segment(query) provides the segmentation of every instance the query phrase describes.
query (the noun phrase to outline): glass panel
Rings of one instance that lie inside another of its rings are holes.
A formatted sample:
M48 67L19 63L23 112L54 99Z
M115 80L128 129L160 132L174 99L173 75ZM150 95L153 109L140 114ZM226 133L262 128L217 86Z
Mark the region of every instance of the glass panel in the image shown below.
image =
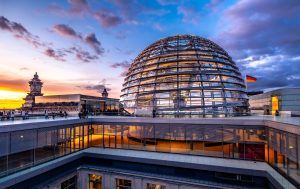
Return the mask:
M103 147L103 125L95 124L95 125L93 124L90 133L91 131L90 141L90 145L94 147Z
M286 140L286 133L281 132L279 133L278 131L277 136L277 141L278 139L277 148L277 167L282 171L285 173L287 173L287 167L286 150L287 145Z
M128 140L129 148L132 149L142 149L142 135L141 137L142 130L142 126L135 126L133 125L128 127L128 136L129 142Z
M83 143L84 145L83 138L84 140L83 131L83 126L76 126L78 127L73 127L72 130L72 135L73 133L72 140L72 149L73 151L77 151L83 148Z
M155 127L153 125L151 126L143 126L143 130L142 134L143 133L142 137L143 149L149 151L154 151L156 150L155 146L156 148L155 131L154 133Z
M104 147L111 148L116 148L116 126L114 125L104 125Z
M245 131L245 154L244 158L246 159L259 160L265 160L265 147L266 133L264 128L262 127L260 128L246 128Z
M299 177L300 175L300 137L298 134L297 136L297 147L296 148L298 153L297 156L297 176ZM297 180L299 184L300 183L300 179L298 178Z
M67 144L68 139L66 134L67 134L66 128L60 128L59 130L58 128L57 135L57 143L54 145L56 145L55 156L57 157L65 155L65 154L69 152L66 151L67 148L68 142Z
M237 128L234 128L224 127L223 140L223 149L224 157L231 158L239 158L238 148L238 144L240 141L240 136L238 133Z
M170 130L171 138L170 136L171 142L171 152L174 153L186 153L188 148L188 146L185 139L185 127L183 126L170 126Z
M166 152L170 152L170 126L166 124L162 124L164 125L155 125L155 131L156 145L156 149L157 151Z
M33 158L34 160L33 153L34 155L33 150L35 144L36 138L35 132L31 130L26 130L21 131L11 132L11 141L10 150L11 154L8 157L8 167L9 171L16 171L16 169L28 167L33 165Z
M38 137L37 141L37 145L35 149L35 162L38 163L39 163L50 160L54 158L55 145L56 141L56 135L55 137L56 132L53 131L55 130L43 129L39 129L37 132L37 137Z
M123 126L121 125L116 125L116 148L122 148L124 144L123 131Z
M217 126L211 125L213 126L206 127L204 130L204 145L205 155L210 156L224 157L223 156L223 146L222 142L223 136L223 129Z
M277 150L276 146L277 147L276 133L274 129L269 129L268 136L269 141L268 142L269 146L268 153L268 160L269 164L273 165L271 166L276 166L275 157L275 151Z
M8 150L9 144L9 134L7 133L0 133L0 176L4 174L7 169L7 155L9 152L9 148Z
M189 125L187 126L186 127L186 138L188 145L189 152L193 154L204 155L204 128L199 125Z
M287 148L288 166L288 175L295 179L295 180L299 180L300 179L300 175L297 174L298 165L297 156L297 140L296 135L290 134L288 134L288 144Z

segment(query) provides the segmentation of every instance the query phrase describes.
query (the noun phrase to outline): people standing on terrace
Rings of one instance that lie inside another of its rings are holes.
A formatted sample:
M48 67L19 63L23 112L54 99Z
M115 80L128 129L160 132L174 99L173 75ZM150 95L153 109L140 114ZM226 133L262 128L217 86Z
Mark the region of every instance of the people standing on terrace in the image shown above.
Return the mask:
M156 111L157 110L153 109L152 114L153 118L157 117L156 116Z
M27 110L25 113L25 119L28 119L29 117L28 113L29 115L29 112Z
M4 119L4 112L1 111L0 114L0 120L3 121Z
M6 115L7 120L10 120L11 114L11 112L9 110Z
M22 119L25 120L26 119L25 115L25 111L23 109L21 112Z
M11 120L14 121L14 117L15 117L14 111L12 111L11 114Z
M45 119L49 119L48 111L46 109L45 112Z

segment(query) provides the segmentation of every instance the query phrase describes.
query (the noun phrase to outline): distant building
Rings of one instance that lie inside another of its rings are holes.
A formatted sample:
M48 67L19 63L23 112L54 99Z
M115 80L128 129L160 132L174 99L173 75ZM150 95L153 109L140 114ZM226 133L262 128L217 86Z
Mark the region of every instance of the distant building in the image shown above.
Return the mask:
M40 80L38 75L37 72L36 72L33 78L33 79L28 82L30 87L30 91L25 98L24 97L25 102L22 107L24 109L32 108L34 106L35 102L35 97L38 96L43 96L43 94L41 92L43 84L44 83Z
M63 95L59 95L41 96L36 97L35 102L35 106L31 109L35 112L45 112L43 111L53 112L66 111L70 113L77 113L81 111L88 111L86 112L97 114L111 112L118 112L120 108L119 101L119 99L103 97L91 96L79 94L67 94Z
M102 97L107 98L108 97L108 93L106 89L105 87L102 93Z
M39 78L38 74L36 72L33 79L28 82L30 87L30 91L24 99L25 103L21 106L23 110L29 110L36 113L43 113L46 111L51 112L55 112L66 111L70 114L74 113L75 114L79 113L80 111L84 111L90 114L105 114L118 113L122 107L119 102L119 99L112 98L108 98L108 93L105 87L102 93L102 97L85 95L79 94L69 94L55 95L43 96L41 91L43 84Z
M279 111L280 115L292 115L290 116L300 115L300 87L296 88L282 88L263 93L263 94L254 95L249 97L250 108L252 112L256 113L265 114L272 114L274 115L277 109Z

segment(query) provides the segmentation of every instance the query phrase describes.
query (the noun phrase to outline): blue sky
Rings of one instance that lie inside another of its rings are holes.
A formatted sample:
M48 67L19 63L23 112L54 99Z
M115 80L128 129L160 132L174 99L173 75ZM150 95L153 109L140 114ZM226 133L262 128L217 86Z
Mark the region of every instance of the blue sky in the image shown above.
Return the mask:
M109 0L82 0L54 1L22 0L0 0L0 58L0 86L0 90L21 91L28 91L27 82L37 71L44 82L44 94L80 93L96 95L102 90L104 86L110 89L110 96L119 97L124 74L132 61L143 49L160 38L178 34L192 34L207 38L215 42L225 49L238 65L243 75L248 74L258 78L257 83L249 85L249 90L256 90L268 88L288 86L300 86L300 0L243 0L239 1L207 0L184 1L174 0Z

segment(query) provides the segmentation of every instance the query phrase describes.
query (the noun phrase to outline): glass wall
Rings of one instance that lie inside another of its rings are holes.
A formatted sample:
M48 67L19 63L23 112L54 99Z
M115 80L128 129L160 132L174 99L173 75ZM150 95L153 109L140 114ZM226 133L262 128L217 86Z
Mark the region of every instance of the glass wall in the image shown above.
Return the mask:
M239 70L236 65L224 50L214 43L206 39L195 36L185 35L169 37L160 40L147 47L132 63L125 78L120 99L126 110L138 116L151 116L155 114L160 117L223 117L240 115L248 112L247 94L246 94L244 81ZM170 45L175 43L177 45Z
M69 154L88 147L89 138L88 129L92 126L86 125L73 125L75 126L53 127L49 128L33 129L17 131L5 133L0 133L0 176L4 176L11 173L39 164L43 163L50 160Z
M121 123L115 124L110 124L92 123L94 124L60 126L54 127L24 130L4 133L0 133L0 177L68 154L90 147L140 150L195 155L246 160L263 161L267 162L277 170L300 184L300 171L299 167L300 161L300 136L298 135L263 126L241 126L219 125L176 124L175 123L155 124L150 123L130 124Z

